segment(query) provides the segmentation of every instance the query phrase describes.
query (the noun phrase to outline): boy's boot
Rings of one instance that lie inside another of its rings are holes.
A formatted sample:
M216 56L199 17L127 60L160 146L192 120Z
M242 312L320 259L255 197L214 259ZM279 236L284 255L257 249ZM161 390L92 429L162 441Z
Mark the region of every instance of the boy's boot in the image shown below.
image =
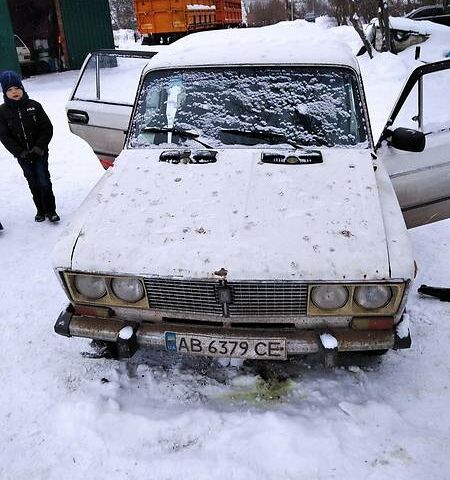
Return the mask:
M53 213L47 214L47 218L51 221L49 222L56 222L60 221L60 217L59 216L56 212L51 212Z

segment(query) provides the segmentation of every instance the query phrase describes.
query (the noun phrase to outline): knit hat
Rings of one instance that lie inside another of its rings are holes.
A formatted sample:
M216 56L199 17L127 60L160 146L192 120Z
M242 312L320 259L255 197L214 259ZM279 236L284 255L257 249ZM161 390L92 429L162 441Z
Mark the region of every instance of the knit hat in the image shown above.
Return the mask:
M3 94L6 95L7 90L12 87L16 87L21 88L24 92L25 90L20 77L16 72L12 71L5 71L1 73L0 77L0 81L2 88Z

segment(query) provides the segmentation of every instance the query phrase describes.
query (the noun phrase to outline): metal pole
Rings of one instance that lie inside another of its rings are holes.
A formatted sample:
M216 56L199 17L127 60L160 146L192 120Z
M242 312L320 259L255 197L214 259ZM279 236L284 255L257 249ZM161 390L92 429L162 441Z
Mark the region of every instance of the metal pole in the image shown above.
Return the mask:
M418 114L417 119L418 123L418 127L420 131L423 131L423 76L421 76L418 81ZM416 46L415 53L415 60L420 60L421 51L421 47L420 46Z
M64 26L61 7L60 0L54 0L54 4L57 18L58 28L58 56L59 70L69 69L72 68L70 61L67 43L64 30Z
M421 76L418 81L418 126L420 131L423 131L423 76Z
M99 55L96 55L96 97L99 101L100 97L100 70L99 59Z

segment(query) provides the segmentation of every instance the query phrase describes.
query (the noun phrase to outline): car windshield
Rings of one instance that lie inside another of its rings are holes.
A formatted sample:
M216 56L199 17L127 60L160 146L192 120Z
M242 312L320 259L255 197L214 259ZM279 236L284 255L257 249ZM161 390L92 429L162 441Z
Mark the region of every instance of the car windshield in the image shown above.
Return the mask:
M170 70L150 72L145 78L132 124L129 146L135 148L170 145L193 146L200 141L214 148L229 145L261 146L261 144L294 146L353 146L367 144L368 137L356 80L354 73L350 69L333 67L262 67L240 67Z

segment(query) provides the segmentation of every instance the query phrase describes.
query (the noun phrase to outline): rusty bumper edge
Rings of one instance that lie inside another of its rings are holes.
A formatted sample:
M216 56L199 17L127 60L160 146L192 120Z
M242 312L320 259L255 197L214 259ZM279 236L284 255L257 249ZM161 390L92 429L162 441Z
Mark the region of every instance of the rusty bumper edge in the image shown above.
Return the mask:
M73 311L67 310L60 315L55 325L55 332L61 335L88 338L113 342L117 342L119 331L126 325L133 325L138 346L159 347L165 347L165 332L169 331L177 333L194 334L242 338L243 337L252 338L287 338L287 355L315 353L320 352L322 348L319 335L325 330L281 330L241 329L235 328L218 332L217 328L201 326L189 326L169 323L161 324L143 323L135 324L116 318L97 318L74 315ZM393 348L395 344L395 334L393 330L378 331L342 329L331 328L326 331L335 337L338 343L338 351L352 351L383 350Z

